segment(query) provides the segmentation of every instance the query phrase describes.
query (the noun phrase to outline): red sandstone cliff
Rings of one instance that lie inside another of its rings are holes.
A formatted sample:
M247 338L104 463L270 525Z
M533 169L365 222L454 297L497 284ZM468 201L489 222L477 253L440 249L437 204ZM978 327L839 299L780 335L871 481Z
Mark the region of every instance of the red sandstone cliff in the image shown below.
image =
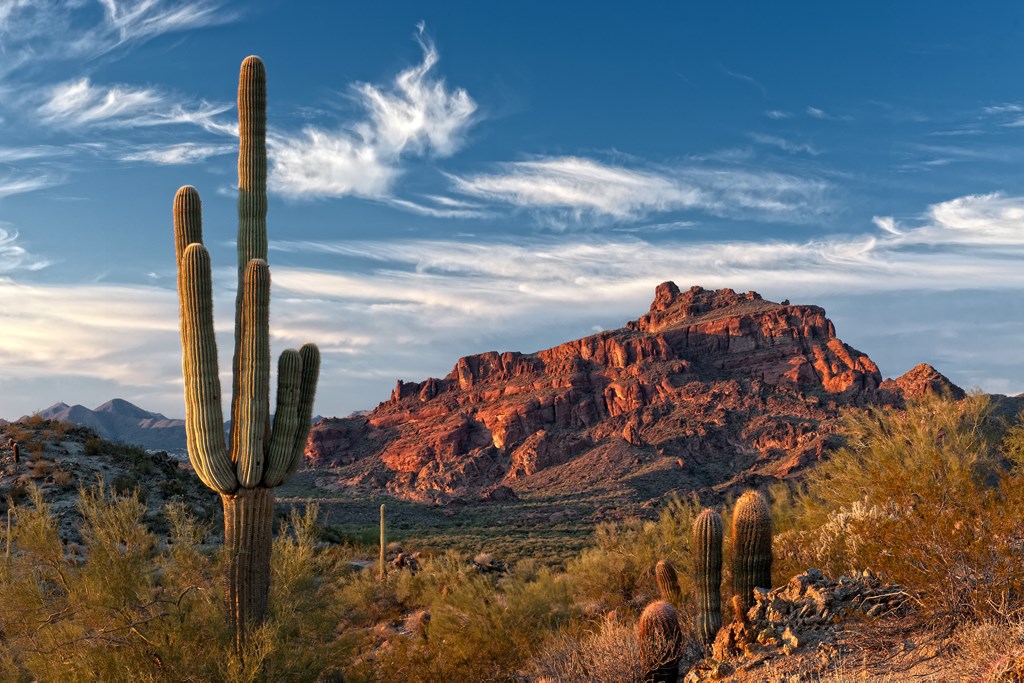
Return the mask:
M883 381L874 361L836 338L834 328L821 307L768 302L755 292L709 291L696 286L682 293L673 282L658 285L650 312L622 327L531 354L491 352L460 358L448 376L411 384L399 381L390 399L365 416L325 420L314 427L307 446L307 459L330 474L320 480L338 488L385 489L393 495L414 500L443 501L452 496L578 493L606 487L647 499L671 490L686 491L788 475L822 454L841 406L898 402L927 391L963 392L929 366L919 366L900 379Z

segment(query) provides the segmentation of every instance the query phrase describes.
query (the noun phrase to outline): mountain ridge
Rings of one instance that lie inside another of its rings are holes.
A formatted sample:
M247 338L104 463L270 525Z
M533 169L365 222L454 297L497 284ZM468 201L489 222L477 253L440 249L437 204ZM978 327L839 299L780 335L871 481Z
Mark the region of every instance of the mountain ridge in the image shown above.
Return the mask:
M619 495L650 499L674 490L716 495L734 486L794 475L829 449L840 410L848 406L901 405L907 399L933 390L961 397L964 392L932 367L922 364L900 378L885 380L870 357L841 341L822 307L766 301L758 293L696 287L683 291L670 281L657 286L649 311L626 325L532 353L493 351L459 358L448 376L415 382L398 381L390 398L365 415L327 419L314 427L307 445L307 459L322 472L316 484L341 491L385 492L408 500L442 502L468 497L576 495L602 487Z

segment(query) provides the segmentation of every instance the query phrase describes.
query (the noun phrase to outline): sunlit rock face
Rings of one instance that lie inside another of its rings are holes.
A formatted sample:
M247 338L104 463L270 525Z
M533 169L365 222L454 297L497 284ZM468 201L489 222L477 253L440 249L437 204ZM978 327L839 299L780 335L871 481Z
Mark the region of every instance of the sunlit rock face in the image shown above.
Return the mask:
M837 339L833 325L820 306L768 302L755 292L693 288L683 291L668 281L658 286L649 312L625 326L534 353L490 352L460 358L446 377L398 383L390 398L367 415L321 421L311 433L306 453L310 463L325 470L321 481L338 488L380 490L411 500L442 502L454 497L478 497L499 484L519 494L580 493L598 487L632 488L640 498L654 498L668 491L711 491L793 474L826 451L841 407L880 403L898 405L907 397L935 390L961 391L936 372L917 369L896 380L883 380L873 360Z

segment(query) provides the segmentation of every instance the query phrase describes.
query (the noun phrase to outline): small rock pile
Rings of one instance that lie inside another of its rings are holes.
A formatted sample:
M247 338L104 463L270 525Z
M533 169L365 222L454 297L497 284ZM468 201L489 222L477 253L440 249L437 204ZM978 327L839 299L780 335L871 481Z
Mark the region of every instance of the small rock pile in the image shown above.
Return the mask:
M685 677L687 683L725 678L738 670L750 670L769 660L793 655L800 651L815 654L820 664L827 664L836 653L835 640L836 626L857 614L867 618L874 618L900 611L909 597L899 586L883 583L869 569L853 577L827 578L819 569L810 569L790 579L786 585L769 591L755 589L755 603L745 615L720 630L712 646L712 658L700 661Z

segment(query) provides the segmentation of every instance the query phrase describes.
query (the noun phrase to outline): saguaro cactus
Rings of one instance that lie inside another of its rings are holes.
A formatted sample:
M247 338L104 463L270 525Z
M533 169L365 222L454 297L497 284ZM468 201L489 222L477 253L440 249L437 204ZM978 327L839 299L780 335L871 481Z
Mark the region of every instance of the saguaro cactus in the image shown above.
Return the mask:
M638 624L638 638L640 642L641 652L647 671L645 680L657 683L674 683L678 678L682 641L682 634L677 611L671 604L663 600L658 600L647 605L641 614Z
M386 574L386 545L385 522L385 504L380 504L380 522L379 561L379 579L383 581Z
M723 523L720 515L712 509L704 509L696 519L693 526L693 545L697 608L695 623L698 638L705 645L713 641L722 624L721 598Z
M241 652L249 627L265 619L269 587L274 488L290 478L301 463L310 426L320 361L318 348L311 344L284 351L279 358L276 411L272 431L269 419L269 313L270 275L267 263L266 210L266 156L265 133L266 83L265 68L259 57L249 56L241 65L238 96L240 141L239 166L239 284L236 308L230 448L225 443L213 315L210 255L202 243L200 194L191 186L181 187L174 199L174 223L185 391L187 444L190 460L202 482L221 495L224 510L228 573L227 582L228 617L234 631L236 651Z
M769 507L766 499L760 492L752 490L743 494L737 502L734 510L732 522L733 570L733 583L734 593L737 598L737 608L745 614L753 604L753 592L755 587L771 588L772 540L772 527Z

